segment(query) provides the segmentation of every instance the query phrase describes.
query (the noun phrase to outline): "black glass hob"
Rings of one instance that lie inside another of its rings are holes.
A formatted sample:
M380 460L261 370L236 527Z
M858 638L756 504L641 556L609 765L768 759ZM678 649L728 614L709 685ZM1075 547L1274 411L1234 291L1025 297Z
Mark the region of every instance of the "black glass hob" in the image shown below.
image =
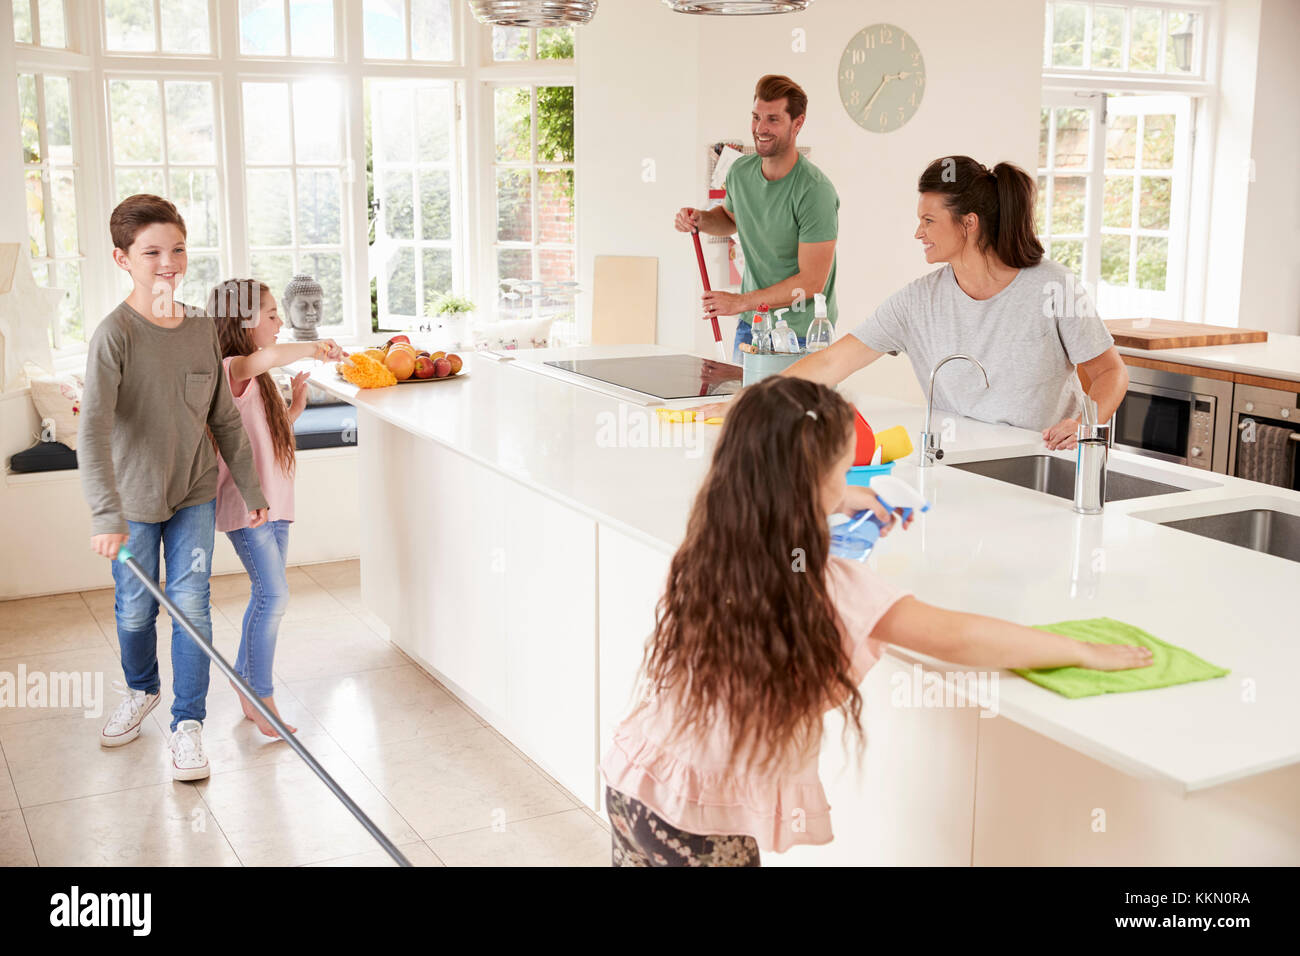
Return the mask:
M742 367L685 354L633 357L546 361L546 365L615 386L643 393L664 400L731 394L739 389L742 377Z

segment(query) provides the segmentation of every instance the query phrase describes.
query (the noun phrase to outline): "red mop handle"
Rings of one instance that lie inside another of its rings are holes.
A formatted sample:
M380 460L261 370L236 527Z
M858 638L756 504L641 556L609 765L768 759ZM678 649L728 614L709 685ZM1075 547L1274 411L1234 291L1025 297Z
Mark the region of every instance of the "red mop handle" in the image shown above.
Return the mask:
M704 258L698 229L695 229L692 233L697 260L703 285L706 292L711 291L711 287ZM716 315L709 315L715 342L722 342L720 329Z

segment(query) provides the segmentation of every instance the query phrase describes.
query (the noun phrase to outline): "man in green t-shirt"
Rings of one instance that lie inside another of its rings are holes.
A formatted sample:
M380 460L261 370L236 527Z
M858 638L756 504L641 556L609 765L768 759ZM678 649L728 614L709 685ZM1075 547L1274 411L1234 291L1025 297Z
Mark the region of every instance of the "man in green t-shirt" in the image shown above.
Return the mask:
M772 310L791 308L785 319L803 343L814 316L813 295L821 292L826 299L828 320L836 322L835 281L839 199L830 180L796 149L796 138L806 119L807 96L800 86L786 76L768 75L761 78L755 88L751 127L756 152L737 159L727 173L724 205L705 210L686 207L678 211L674 226L680 231L722 236L737 235L746 262L740 294L714 290L703 295L706 316L740 314L732 358L739 362L739 346L752 340L750 320L754 309L765 303Z

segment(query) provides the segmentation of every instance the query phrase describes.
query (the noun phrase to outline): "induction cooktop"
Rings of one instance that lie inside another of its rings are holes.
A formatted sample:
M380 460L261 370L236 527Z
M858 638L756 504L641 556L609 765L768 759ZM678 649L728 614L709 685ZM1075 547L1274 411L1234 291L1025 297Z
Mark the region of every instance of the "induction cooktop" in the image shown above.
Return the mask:
M586 377L603 383L646 394L664 400L668 400L731 394L739 389L742 377L742 367L685 354L672 354L635 357L546 361L545 365Z

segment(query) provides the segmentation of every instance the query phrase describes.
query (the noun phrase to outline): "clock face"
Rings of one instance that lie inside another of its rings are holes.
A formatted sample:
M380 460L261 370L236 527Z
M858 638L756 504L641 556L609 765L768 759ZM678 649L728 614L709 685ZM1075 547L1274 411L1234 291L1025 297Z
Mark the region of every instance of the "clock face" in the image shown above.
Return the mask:
M853 119L866 130L883 133L898 129L910 119L921 103L925 83L924 62L919 49L912 37L899 27L881 23L869 26L854 35L844 49L838 69L839 92L843 105Z

